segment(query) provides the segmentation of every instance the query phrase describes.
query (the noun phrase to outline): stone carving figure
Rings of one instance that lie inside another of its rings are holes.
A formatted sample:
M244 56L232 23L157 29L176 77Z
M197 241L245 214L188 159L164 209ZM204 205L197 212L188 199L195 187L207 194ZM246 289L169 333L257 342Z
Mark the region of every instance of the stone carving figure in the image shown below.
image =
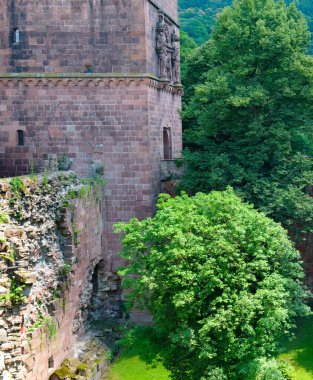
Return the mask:
M180 51L180 46L179 44L180 40L174 29L172 36L172 41L173 49L172 58L173 72L174 82L177 84L181 82L181 73L180 75L181 70Z
M159 70L160 76L162 79L167 78L167 69L168 55L164 31L159 31L157 38L157 50L159 58Z
M168 77L167 71L168 63L168 58L167 39L165 31L164 14L161 12L159 12L157 26L157 38L156 47L159 59L159 73L161 78L163 79L167 79Z
M180 48L179 44L180 40L178 35L176 33L175 29L170 33L169 25L169 20L166 24L164 13L161 11L159 11L158 16L158 20L156 26L156 48L158 56L159 62L159 74L161 79L173 82L177 84L181 82L180 69Z
M174 82L177 84L181 82L181 76L180 71L181 67L180 62L180 50L179 46L175 45L174 50L172 57L173 68L173 72Z
M166 78L170 81L172 81L173 77L172 62L172 55L171 53L167 56L166 69Z
M164 19L164 13L160 11L158 13L157 29L157 30L162 29L164 29L165 24Z

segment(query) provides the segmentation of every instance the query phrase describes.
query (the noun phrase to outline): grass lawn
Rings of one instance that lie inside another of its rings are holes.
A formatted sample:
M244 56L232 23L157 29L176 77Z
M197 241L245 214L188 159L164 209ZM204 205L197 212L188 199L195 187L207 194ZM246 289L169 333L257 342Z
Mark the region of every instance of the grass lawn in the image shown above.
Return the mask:
M313 317L309 317L299 321L297 333L297 339L293 341L286 344L286 348L285 352L279 358L289 363L292 367L290 375L293 380L313 380Z
M169 374L162 364L160 357L160 352L161 348L159 346L151 337L151 329L147 328L139 328L141 329L136 329L132 335L131 339L128 339L125 348L117 359L113 364L110 371L108 380L170 380Z
M141 328L134 331L130 339L128 339L125 348L117 359L113 364L110 371L108 380L170 380L169 374L162 364L160 352L162 348L151 337L151 329L147 328ZM299 320L298 327L296 334L298 338L284 344L285 348L284 353L279 356L280 359L290 364L290 375L293 380L313 380L313 316Z

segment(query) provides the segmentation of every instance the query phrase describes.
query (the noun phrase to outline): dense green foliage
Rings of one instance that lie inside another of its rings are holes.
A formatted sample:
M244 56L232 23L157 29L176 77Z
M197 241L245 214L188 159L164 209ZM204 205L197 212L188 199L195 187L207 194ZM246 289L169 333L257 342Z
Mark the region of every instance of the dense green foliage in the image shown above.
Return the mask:
M188 58L192 53L197 46L195 42L186 32L182 31L181 31L180 35L181 43L181 69L182 77L185 78L186 74L187 65L186 61Z
M134 219L128 224L120 224L116 231L124 233L121 255L130 263L129 267L121 271L124 287L131 289L128 298L130 305L142 303L151 310L157 327L166 344L165 363L170 370L174 379L181 380L254 379L257 371L259 380L284 378L275 360L268 358L275 353L278 338L290 329L294 316L308 312L302 301L305 293L301 285L303 274L299 261L299 254L290 242L285 231L277 224L241 201L229 188L226 192L213 192L208 195L200 193L193 197L184 195L173 198L163 194L159 200L156 216L142 221Z
M179 0L180 14L180 18L182 29L199 44L201 44L207 41L211 33L213 27L215 23L217 14L226 6L231 5L232 0ZM296 4L301 11L306 15L309 23L310 30L313 31L313 2L310 0L299 0ZM291 3L291 0L286 0L287 5ZM311 52L313 49L311 46Z
M207 41L210 35L216 19L216 15L226 6L231 4L232 0L214 0L216 1L208 0L179 0L180 14L180 19L182 30L186 32L191 37L195 40L197 44L202 44Z
M209 192L213 189L219 190L231 185L246 199L281 223L290 230L302 228L306 230L313 230L313 199L306 194L306 190L313 182L313 131L312 127L313 101L313 59L305 54L309 41L309 35L304 17L293 5L286 7L283 3L272 0L237 0L232 7L226 8L221 15L210 40L188 60L186 72L186 101L184 113L185 135L189 150L184 154L188 164L188 169L182 184L190 192L199 191Z

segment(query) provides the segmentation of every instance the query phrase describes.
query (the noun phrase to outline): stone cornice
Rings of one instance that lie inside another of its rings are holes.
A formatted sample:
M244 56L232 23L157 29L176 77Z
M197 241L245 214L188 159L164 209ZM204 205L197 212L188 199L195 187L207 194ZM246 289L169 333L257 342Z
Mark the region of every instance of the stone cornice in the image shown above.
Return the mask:
M16 73L0 73L0 78L66 78L64 79L73 78L95 79L102 78L138 78L142 79L147 78L151 78L160 81L160 79L154 75L149 73L93 73L87 74L78 72L58 73L52 73L48 72L44 73L39 73L35 72L35 73L30 72Z
M96 73L92 74L72 73L0 73L0 86L18 86L20 85L27 86L92 86L109 87L139 85L145 85L154 89L182 96L183 92L182 86L179 84L175 85L167 81L161 80L152 74L130 73Z

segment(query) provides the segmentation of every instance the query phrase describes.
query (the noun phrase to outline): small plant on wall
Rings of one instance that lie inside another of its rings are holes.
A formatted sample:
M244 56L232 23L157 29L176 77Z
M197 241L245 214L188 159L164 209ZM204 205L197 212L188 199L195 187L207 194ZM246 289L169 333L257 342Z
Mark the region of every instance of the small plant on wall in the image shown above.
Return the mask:
M0 295L0 306L13 306L21 304L25 301L26 297L24 296L23 291L25 286L23 285L18 284L16 280L14 279L9 279L9 287L6 293Z
M90 63L86 63L85 66L84 73L87 74L92 74L94 72L93 65Z

